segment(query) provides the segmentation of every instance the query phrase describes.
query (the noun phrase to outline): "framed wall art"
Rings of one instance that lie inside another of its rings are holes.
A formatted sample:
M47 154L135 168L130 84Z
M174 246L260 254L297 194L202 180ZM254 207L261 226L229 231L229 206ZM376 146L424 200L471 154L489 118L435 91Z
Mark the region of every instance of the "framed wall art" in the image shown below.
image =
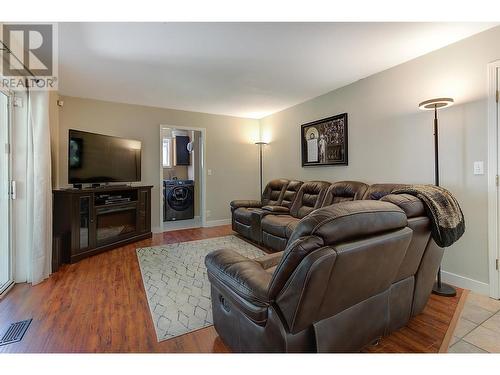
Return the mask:
M348 165L348 117L347 113L341 114L301 125L301 137L302 167L315 166L338 165Z

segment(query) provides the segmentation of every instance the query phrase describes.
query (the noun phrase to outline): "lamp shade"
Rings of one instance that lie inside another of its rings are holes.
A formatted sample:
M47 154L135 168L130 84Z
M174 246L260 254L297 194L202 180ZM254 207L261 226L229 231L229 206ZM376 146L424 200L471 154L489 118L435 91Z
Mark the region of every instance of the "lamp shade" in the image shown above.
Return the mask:
M436 99L432 99L424 101L419 104L419 108L423 110L433 110L437 108L443 108L451 106L454 102L455 101L451 98L434 98Z

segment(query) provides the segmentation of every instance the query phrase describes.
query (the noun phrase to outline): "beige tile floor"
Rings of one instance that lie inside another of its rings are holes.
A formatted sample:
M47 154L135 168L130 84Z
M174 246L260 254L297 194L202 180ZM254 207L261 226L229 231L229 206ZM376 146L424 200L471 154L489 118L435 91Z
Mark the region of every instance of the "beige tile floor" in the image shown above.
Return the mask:
M500 353L500 301L489 298L489 297L470 292L468 296L461 316L453 335L448 352L453 353Z

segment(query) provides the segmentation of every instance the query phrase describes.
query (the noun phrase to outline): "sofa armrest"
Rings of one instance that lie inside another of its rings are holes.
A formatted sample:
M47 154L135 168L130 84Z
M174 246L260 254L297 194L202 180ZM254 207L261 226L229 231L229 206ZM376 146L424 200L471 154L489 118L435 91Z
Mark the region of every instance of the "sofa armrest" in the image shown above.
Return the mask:
M243 207L246 208L261 208L263 204L259 201L255 200L235 200L230 202L230 205L233 210L239 208Z
M285 214L289 214L289 208L282 206L268 206L270 205L262 207L262 209L267 213L276 215Z
M275 266L279 263L283 255L283 251L275 253L266 255L255 259L256 262L260 264L262 268L266 270Z
M392 203L399 207L404 211L408 218L411 218L419 216L426 216L425 208L421 200L418 198L408 194L388 194L379 200Z
M268 288L273 274L267 273L260 263L245 257L230 249L222 249L209 253L204 260L207 267L209 278L213 278L217 283L221 284L249 302L264 304L269 304L268 292Z

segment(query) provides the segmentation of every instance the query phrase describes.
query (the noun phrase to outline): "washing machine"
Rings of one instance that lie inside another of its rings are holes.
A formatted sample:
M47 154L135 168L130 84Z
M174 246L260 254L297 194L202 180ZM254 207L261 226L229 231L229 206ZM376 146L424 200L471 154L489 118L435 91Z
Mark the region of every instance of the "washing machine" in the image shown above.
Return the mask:
M194 180L180 180L174 179L172 180L164 180L163 183L164 207L164 221L174 221L192 219L194 218Z

